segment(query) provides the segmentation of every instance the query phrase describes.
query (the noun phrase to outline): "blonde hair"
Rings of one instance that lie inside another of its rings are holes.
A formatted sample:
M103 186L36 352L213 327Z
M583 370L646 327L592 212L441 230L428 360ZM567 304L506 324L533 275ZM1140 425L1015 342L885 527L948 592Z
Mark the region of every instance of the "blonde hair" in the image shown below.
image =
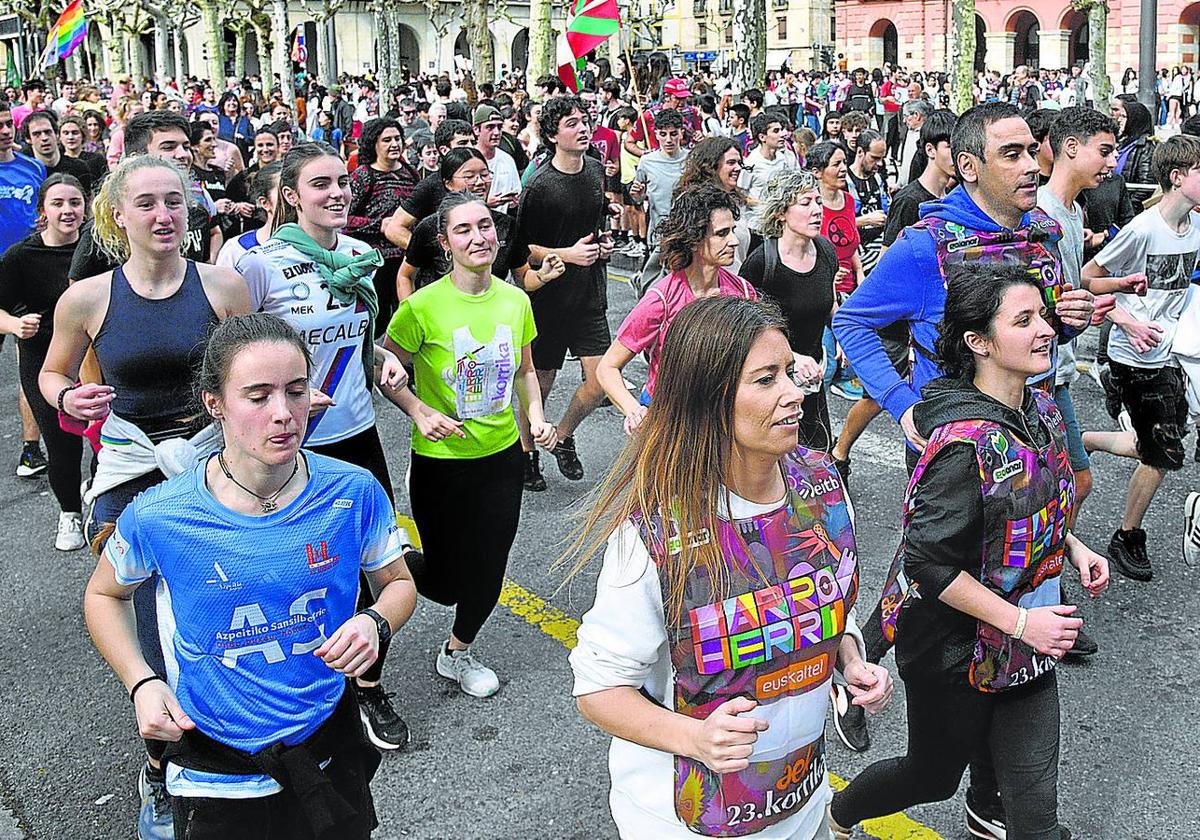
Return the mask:
M784 171L776 174L769 181L760 200L760 212L759 233L765 238L775 239L780 237L785 226L783 220L789 207L804 193L819 190L819 184L814 174L808 170L798 169Z
M680 627L687 584L699 568L706 570L714 599L727 596L731 574L718 538L718 518L722 499L728 504L728 492L722 485L731 461L734 432L734 404L743 366L754 342L768 329L786 334L786 322L775 304L725 296L702 298L684 307L668 328L660 359L654 399L640 428L630 437L611 470L595 491L593 503L556 566L572 563L567 580L579 572L604 545L610 535L633 516L657 518L664 528L655 537L666 543L674 528L680 538L678 548L667 548L657 560L664 590L664 606L668 627Z
M111 259L123 264L130 256L130 247L126 231L117 225L114 214L124 200L128 181L135 172L155 168L162 168L170 171L178 177L186 200L190 206L193 199L186 174L177 163L171 160L143 154L125 158L106 178L93 204L94 221L93 242Z
M115 118L118 123L123 124L129 119L128 112L131 106L142 104L139 98L131 96L123 96L118 101L115 108Z

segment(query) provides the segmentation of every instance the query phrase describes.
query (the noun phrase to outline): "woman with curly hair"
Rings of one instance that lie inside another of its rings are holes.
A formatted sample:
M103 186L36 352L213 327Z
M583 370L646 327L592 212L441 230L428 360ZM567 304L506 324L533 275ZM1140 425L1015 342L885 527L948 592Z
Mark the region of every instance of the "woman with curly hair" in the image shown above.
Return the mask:
M397 119L378 118L367 121L362 130L358 152L358 166L350 176L350 185L352 198L345 233L358 238L380 251L385 261L373 278L379 302L376 339L381 337L398 303L397 290L397 275L403 261L404 249L391 243L380 230L383 220L392 216L404 200L411 196L419 179L416 172L404 158L404 132Z
M714 184L731 196L740 210L747 206L749 196L737 185L743 166L743 156L739 144L729 137L707 137L698 142L688 154L680 180L675 189L676 194L695 185L704 184ZM734 233L737 239L734 261L728 269L736 275L749 252L750 229L745 215L739 214L734 227Z
M838 267L837 254L831 243L821 235L822 207L817 179L810 171L791 170L776 174L768 184L761 200L763 244L752 253L743 265L742 274L760 293L778 302L788 323L788 336L793 351L809 361L822 356L822 336L830 325L836 306L834 283ZM826 393L821 378L821 368L814 362L813 367L800 370L801 374L811 374L818 390L807 395L800 423L799 440L808 449L828 451L832 443Z
M752 300L758 297L752 286L729 270L737 245L734 228L740 210L732 195L714 184L697 184L675 194L670 213L660 226L662 266L670 272L652 285L622 323L615 340L601 360L597 369L597 378L610 400L625 416L626 434L632 434L644 418L653 393L663 341L669 324L687 304L704 297L726 295ZM649 370L647 382L639 400L625 388L621 371L639 352L649 353Z

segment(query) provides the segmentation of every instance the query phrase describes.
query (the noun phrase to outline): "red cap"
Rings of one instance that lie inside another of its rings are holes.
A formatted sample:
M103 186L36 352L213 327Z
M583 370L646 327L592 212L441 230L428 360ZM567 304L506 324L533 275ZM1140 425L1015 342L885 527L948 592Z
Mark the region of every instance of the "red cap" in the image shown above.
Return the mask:
M686 81L681 78L672 78L665 83L663 89L663 94L674 96L681 99L691 96L691 92Z

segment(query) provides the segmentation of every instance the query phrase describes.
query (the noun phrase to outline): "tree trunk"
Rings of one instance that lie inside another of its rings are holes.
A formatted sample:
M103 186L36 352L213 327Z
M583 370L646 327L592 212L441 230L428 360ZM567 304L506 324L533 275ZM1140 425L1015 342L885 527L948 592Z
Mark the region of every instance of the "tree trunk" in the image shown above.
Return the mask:
M286 0L272 0L271 9L272 40L273 44L272 55L273 72L279 75L282 94L285 102L294 110L295 106L294 81L291 66L289 36L290 32Z
M269 96L272 85L272 42L269 24L263 22L251 24L254 30L256 41L256 50L259 68L258 74L263 81L264 93Z
M246 27L243 22L234 29L234 76L240 80L246 77Z
M974 59L976 42L975 0L951 0L951 54L949 58L949 79L951 86L951 109L958 115L973 106Z
M184 45L185 41L185 31L181 22L175 26L174 33L174 69L176 82L180 85L182 90L183 81L187 74L187 67L185 63Z
M210 83L218 90L224 90L226 77L225 64L225 45L223 28L221 24L218 6L215 0L205 0L199 4L204 25L207 55L207 72Z
M495 64L488 18L489 0L465 0L466 18L469 34L473 77L476 85L493 81L495 76Z
M146 75L142 60L140 40L133 31L125 31L124 38L128 58L129 72L135 85L139 90L144 76Z
M744 90L761 86L766 75L766 31L767 23L766 0L735 0L733 7L733 26L735 43L741 46L734 70L734 90ZM642 91L648 95L653 96L655 91Z
M128 71L124 51L124 40L115 13L110 13L106 16L107 36L104 40L104 60L106 77L112 80Z
M1108 7L1105 0L1095 0L1088 10L1089 36L1088 40L1091 95L1094 106L1107 111L1107 105L1112 95L1112 86L1107 67L1107 35Z
M333 83L334 74L330 65L331 59L329 44L327 21L324 17L316 19L317 74L319 81L323 86L327 87Z
M390 22L388 13L381 1L375 4L372 10L376 34L375 42L376 50L376 69L381 95L381 112L386 112L386 106L393 83L395 59L391 53Z
M385 15L387 22L386 38L387 42L387 53L391 61L390 86L395 87L400 85L403 77L403 65L404 61L401 48L401 27L399 9L393 5L389 5L385 10ZM409 67L410 72L415 74L420 68L417 67ZM390 97L390 88L388 93Z
M160 88L164 86L171 71L169 57L169 20L165 17L154 17L154 26L155 70L156 79Z
M531 0L530 9L530 20L526 77L530 90L537 78L556 72L556 37L552 25L552 7L551 0ZM514 56L513 64L517 64Z

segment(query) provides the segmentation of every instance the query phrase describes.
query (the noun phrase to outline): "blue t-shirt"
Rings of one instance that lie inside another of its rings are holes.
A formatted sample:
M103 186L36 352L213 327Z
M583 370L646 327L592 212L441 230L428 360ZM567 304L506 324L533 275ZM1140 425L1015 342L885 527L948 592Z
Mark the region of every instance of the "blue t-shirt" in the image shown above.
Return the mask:
M37 194L47 174L44 165L35 159L16 153L13 160L7 163L0 163L0 253L33 232L37 217Z
M253 753L279 741L292 745L309 738L332 713L344 690L345 678L311 653L355 612L360 569L374 572L403 554L395 514L382 487L366 470L334 459L305 452L311 477L298 497L281 510L260 517L235 513L215 500L204 482L204 463L140 494L123 512L105 550L119 583L132 586L158 572L158 617L169 684L200 731L222 743ZM281 789L269 776L226 776L168 766L168 789L173 795L236 798L271 795Z

